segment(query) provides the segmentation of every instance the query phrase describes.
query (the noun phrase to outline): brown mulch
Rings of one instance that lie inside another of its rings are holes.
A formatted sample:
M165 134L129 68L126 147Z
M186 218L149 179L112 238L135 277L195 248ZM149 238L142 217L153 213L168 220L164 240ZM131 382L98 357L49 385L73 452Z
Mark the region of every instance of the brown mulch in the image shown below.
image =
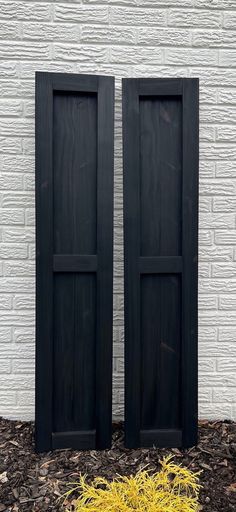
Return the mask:
M35 454L33 436L34 427L32 423L11 421L0 418L0 512L8 512L65 511L61 501L57 500L68 488L68 482L78 480L80 472L85 473L90 477L101 475L110 479L118 474L124 475L133 473L148 464L150 469L154 471L158 469L158 460L168 453L172 452L177 463L181 463L194 471L202 470L201 483L203 487L201 493L201 509L205 512L236 512L236 423L230 422L213 422L201 421L199 427L199 445L188 450L144 449L129 450L124 448L123 441L123 433L120 424L114 427L112 450L80 452L69 450L58 450L54 452Z

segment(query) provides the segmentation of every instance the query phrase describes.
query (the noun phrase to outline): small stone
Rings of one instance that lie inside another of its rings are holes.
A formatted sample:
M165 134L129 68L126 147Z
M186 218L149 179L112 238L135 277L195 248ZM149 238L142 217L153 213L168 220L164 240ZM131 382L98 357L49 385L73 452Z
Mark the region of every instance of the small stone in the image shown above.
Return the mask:
M46 476L48 473L48 469L46 468L41 468L39 471L40 476Z

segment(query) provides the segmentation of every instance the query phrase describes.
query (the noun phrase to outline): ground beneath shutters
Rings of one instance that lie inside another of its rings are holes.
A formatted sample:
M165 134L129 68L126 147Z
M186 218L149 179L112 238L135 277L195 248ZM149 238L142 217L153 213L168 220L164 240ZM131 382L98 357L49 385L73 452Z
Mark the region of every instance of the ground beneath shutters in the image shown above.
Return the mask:
M158 462L159 458L172 451L176 462L181 463L195 471L202 470L201 482L203 486L201 494L201 509L205 512L229 512L236 511L236 423L222 422L201 422L199 428L199 446L186 451L149 449L127 450L123 447L123 433L119 425L114 429L112 450L100 452L95 451L85 452L79 452L67 450L51 452L38 455L34 454L33 437L34 424L17 422L0 419L0 512L12 511L16 512L55 511L65 510L57 498L68 489L67 483L77 480L80 472L85 473L90 477L101 475L111 478L118 474L130 474L147 465L154 471L158 469Z

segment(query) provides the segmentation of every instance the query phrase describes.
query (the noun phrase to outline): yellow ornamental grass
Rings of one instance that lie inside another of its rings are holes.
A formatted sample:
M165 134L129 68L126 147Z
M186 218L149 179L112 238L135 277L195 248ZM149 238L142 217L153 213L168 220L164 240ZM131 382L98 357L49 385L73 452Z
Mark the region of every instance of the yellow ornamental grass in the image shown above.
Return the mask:
M195 512L199 510L198 496L200 488L198 477L200 473L194 474L189 470L181 466L174 464L169 455L160 462L161 468L159 472L155 474L151 474L147 471L140 471L135 476L125 477L119 477L111 482L99 477L95 478L92 484L88 484L85 477L81 476L78 484L66 494L67 499L72 492L78 492L78 498L72 501L76 512L130 512L134 511L139 512Z

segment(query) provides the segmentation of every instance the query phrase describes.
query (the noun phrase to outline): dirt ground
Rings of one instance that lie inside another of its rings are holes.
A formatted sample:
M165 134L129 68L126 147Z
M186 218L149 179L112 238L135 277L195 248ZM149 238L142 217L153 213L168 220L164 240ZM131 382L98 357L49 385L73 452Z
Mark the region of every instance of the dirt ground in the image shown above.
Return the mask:
M70 450L58 450L54 452L39 454L34 454L34 424L26 422L19 422L0 419L0 512L7 512L66 511L59 497L68 489L68 483L77 481L80 473L86 473L89 478L100 475L111 479L118 474L123 475L128 475L147 465L154 471L158 470L158 460L170 452L175 456L175 462L183 464L194 471L202 470L201 480L202 488L200 499L201 505L200 510L207 512L236 512L236 423L230 422L212 422L202 421L199 425L199 446L187 450L145 449L129 450L124 448L122 426L117 424L114 428L112 450L79 452Z

